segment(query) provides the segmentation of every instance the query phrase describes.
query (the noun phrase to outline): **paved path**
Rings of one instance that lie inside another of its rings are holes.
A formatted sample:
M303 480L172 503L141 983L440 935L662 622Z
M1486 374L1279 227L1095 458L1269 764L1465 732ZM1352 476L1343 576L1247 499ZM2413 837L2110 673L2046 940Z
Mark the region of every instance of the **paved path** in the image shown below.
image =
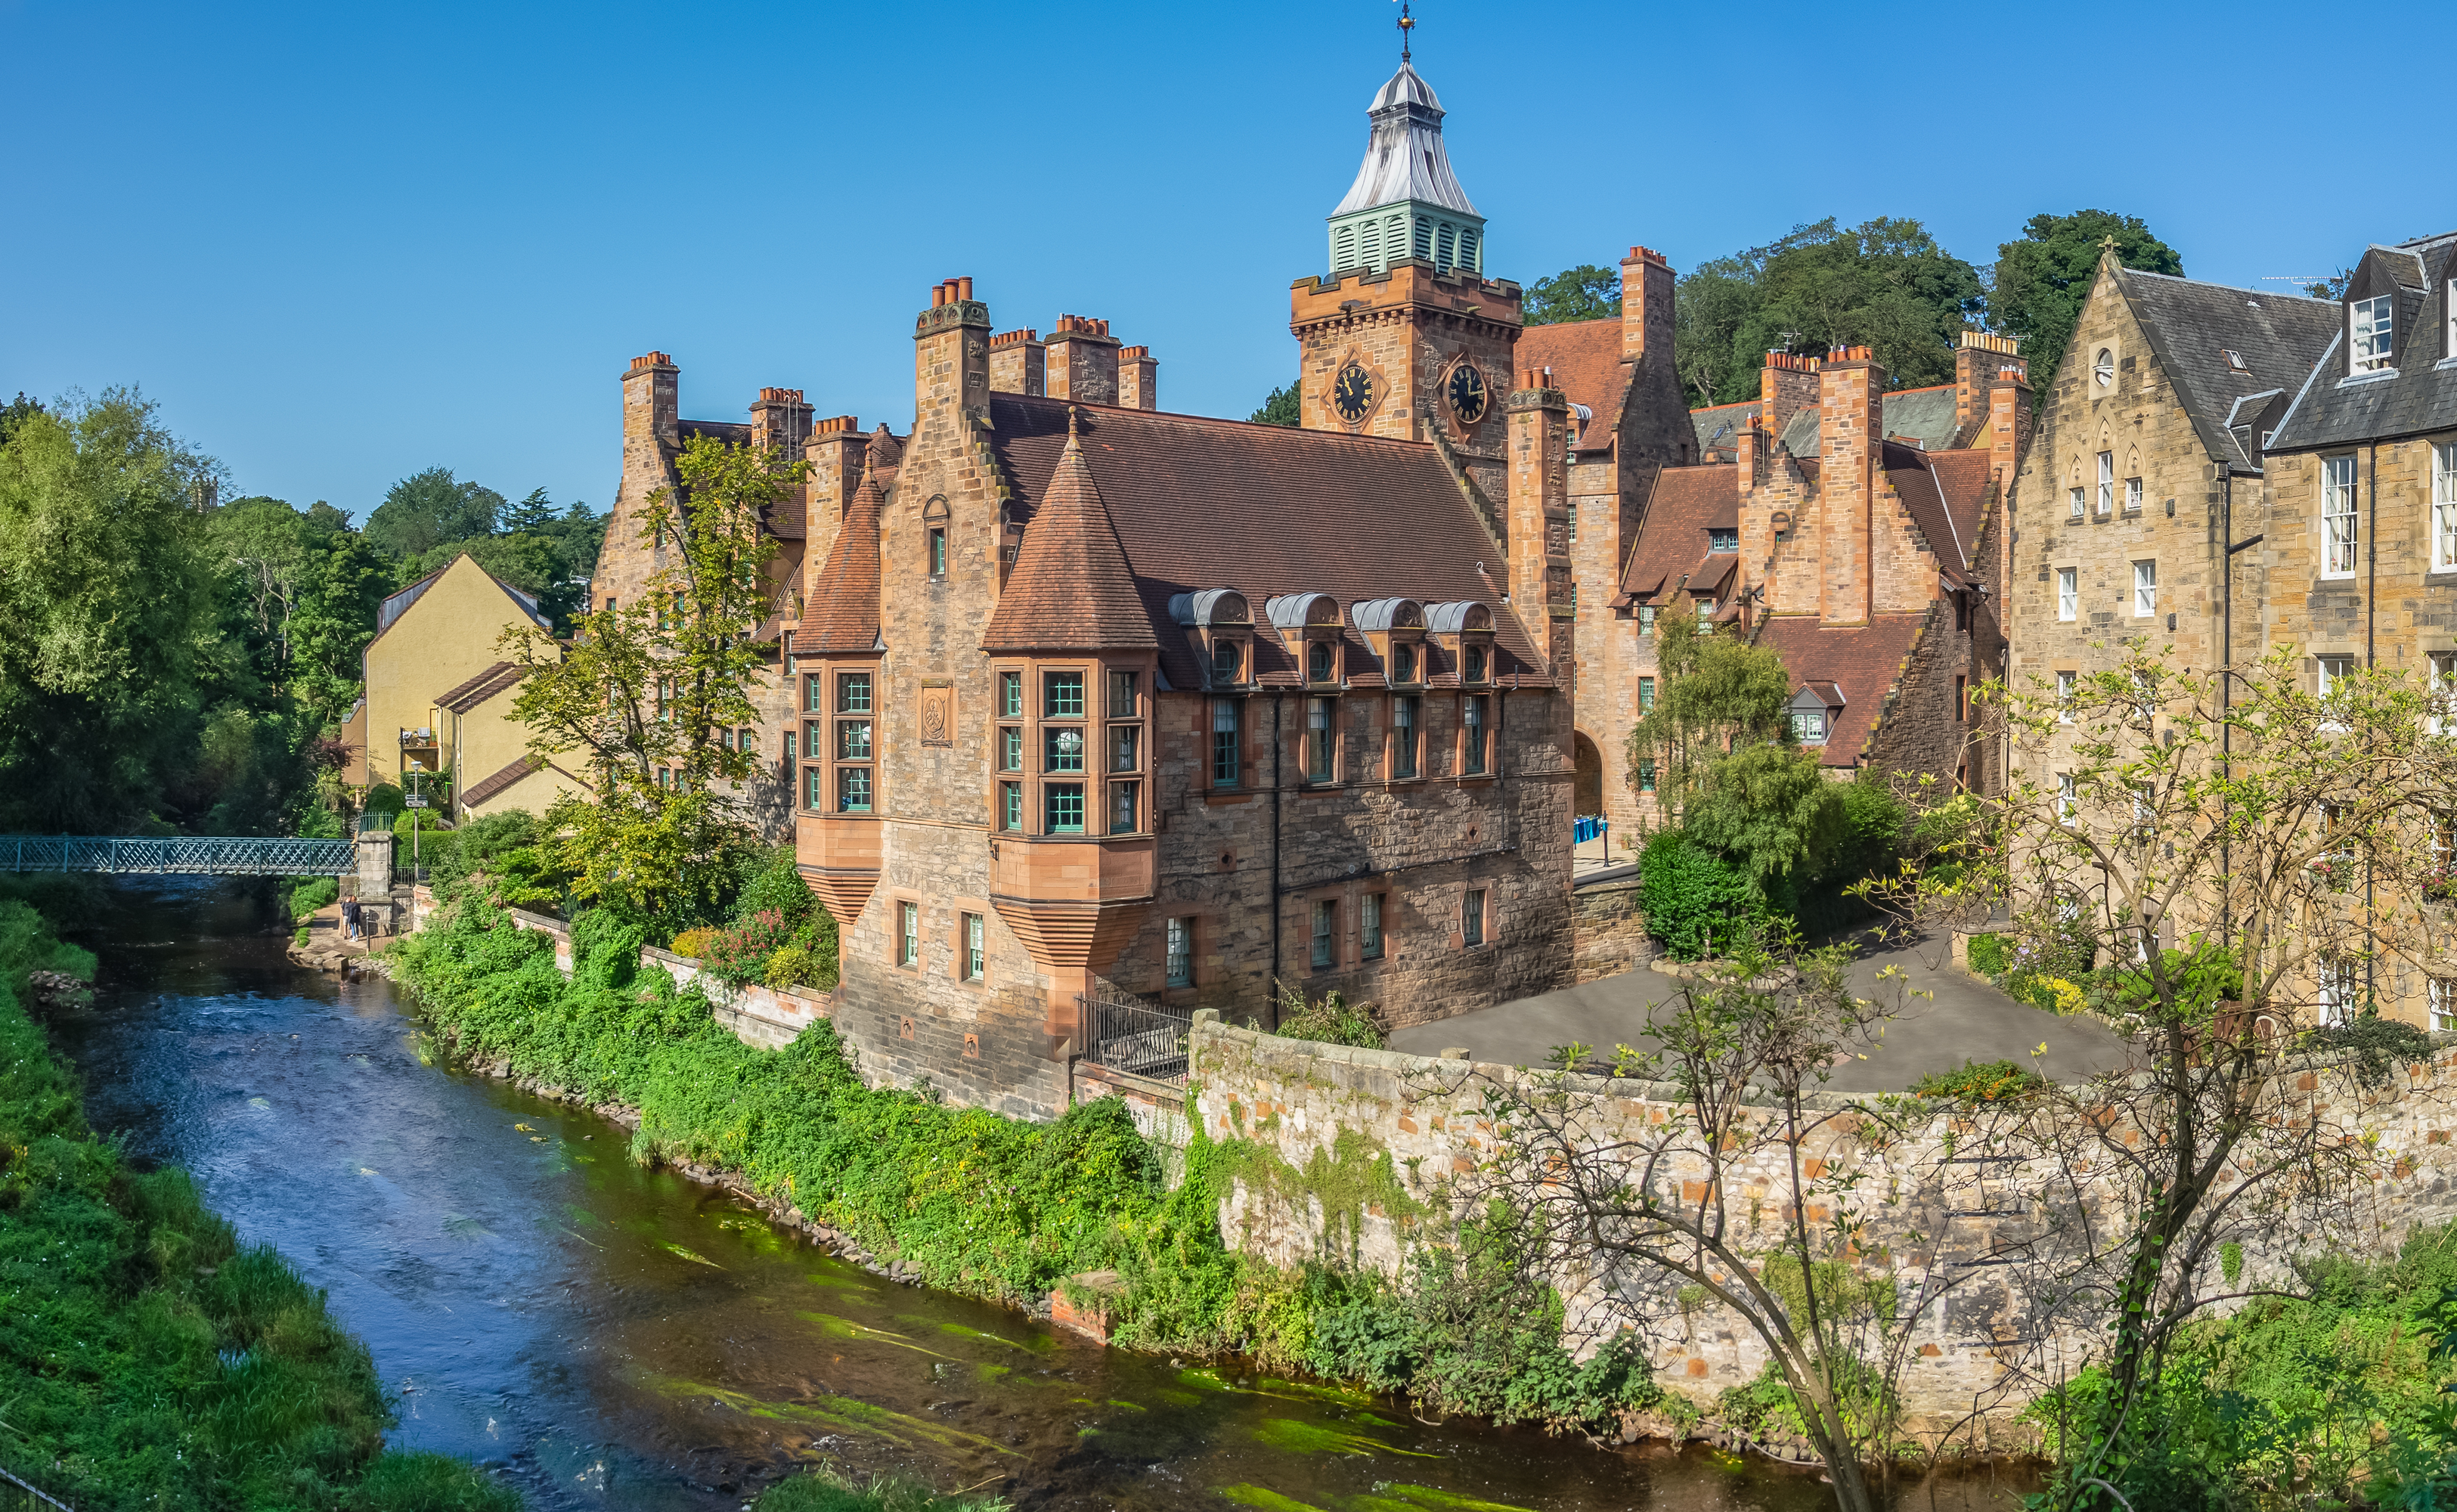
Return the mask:
M1892 991L1881 992L1877 974L1889 965L1902 968L1911 994L1867 1059L1836 1067L1826 1088L1843 1093L1903 1090L1928 1073L1953 1069L1968 1061L2011 1060L2062 1081L2124 1065L2129 1048L2103 1022L2085 1015L2062 1017L2015 1002L1988 983L1951 967L1942 940L1933 944L1888 945L1869 949L1852 970L1856 989L1865 996L1891 1003ZM1391 1048L1427 1056L1450 1046L1466 1046L1474 1060L1512 1065L1544 1065L1554 1046L1581 1042L1607 1057L1618 1043L1639 1044L1651 1010L1682 990L1681 981L1642 967L1622 974L1394 1033Z

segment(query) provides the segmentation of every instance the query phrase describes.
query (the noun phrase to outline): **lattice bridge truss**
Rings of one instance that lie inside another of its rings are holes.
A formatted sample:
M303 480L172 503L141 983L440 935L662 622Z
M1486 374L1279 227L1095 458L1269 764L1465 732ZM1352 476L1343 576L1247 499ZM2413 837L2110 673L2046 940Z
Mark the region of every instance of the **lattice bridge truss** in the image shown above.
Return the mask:
M353 840L262 838L0 836L0 870L14 872L64 872L143 875L339 876L356 869L356 844Z

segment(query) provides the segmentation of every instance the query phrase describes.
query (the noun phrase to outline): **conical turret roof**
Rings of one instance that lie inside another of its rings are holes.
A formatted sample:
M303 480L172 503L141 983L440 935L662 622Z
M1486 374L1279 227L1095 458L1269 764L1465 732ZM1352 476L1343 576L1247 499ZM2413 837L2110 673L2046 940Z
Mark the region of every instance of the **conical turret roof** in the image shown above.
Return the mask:
M793 645L797 654L873 651L878 643L880 615L879 522L884 503L873 470L867 465L817 580Z
M1039 507L1025 530L1018 560L982 637L982 648L992 652L1046 649L1091 650L1156 648L1158 641L1113 524L1084 456L1076 413L1069 409L1069 437Z

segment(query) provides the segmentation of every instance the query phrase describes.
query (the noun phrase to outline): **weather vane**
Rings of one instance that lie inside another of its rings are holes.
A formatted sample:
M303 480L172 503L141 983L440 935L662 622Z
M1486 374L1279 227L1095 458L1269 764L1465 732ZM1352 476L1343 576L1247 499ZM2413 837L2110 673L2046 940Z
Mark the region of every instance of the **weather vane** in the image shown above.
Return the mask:
M1410 35L1415 24L1409 10L1409 0L1400 0L1401 9L1397 23L1402 41L1402 64L1411 61Z

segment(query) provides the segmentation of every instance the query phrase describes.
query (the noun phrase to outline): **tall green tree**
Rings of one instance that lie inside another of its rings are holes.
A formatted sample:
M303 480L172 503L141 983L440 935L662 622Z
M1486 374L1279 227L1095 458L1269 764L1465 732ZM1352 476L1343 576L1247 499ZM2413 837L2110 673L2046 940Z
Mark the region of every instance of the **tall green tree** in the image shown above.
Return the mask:
M2096 272L2104 241L2112 236L2119 261L2126 267L2160 274L2182 275L2181 256L2155 237L2140 218L2099 210L2083 210L2068 215L2036 215L2026 223L2021 238L2001 244L1987 301L1989 319L1996 330L2020 339L2033 382L2043 389L2056 370Z
M1621 313L1621 287L1619 270L1590 264L1577 266L1537 280L1524 291L1521 312L1525 325L1533 326L1619 318Z
M1294 428L1301 425L1301 403L1297 383L1293 382L1274 389L1249 418L1250 423Z
M396 557L418 556L444 543L493 534L506 503L501 494L473 481L457 480L450 468L435 466L397 482L368 517L363 532L371 544Z
M0 828L93 833L140 819L159 808L164 784L194 758L201 710L198 680L216 646L216 576L191 500L196 483L218 475L217 465L173 438L149 402L133 389L112 389L90 401L79 398L17 415L0 450Z
M1630 770L1636 771L1641 760L1660 760L1659 798L1668 813L1683 814L1707 782L1707 765L1717 757L1746 746L1786 744L1792 740L1786 706L1793 691L1790 675L1772 647L1749 644L1734 634L1701 631L1683 599L1659 618L1657 629L1660 694L1651 711L1633 726L1626 739Z
M648 591L618 609L582 611L568 648L530 626L507 630L500 650L531 670L514 702L514 714L528 726L531 753L567 759L576 751L590 769L596 791L557 800L546 817L558 864L574 875L574 894L643 922L673 927L713 920L733 883L733 854L752 842L739 800L719 791L719 783L752 777L755 757L719 739L719 733L756 721L749 692L767 663L744 633L766 615L773 585L764 569L774 544L759 528L760 513L797 487L808 467L777 451L728 446L709 437L694 437L676 461L680 489L652 492L642 519L642 541L668 563L646 585Z

